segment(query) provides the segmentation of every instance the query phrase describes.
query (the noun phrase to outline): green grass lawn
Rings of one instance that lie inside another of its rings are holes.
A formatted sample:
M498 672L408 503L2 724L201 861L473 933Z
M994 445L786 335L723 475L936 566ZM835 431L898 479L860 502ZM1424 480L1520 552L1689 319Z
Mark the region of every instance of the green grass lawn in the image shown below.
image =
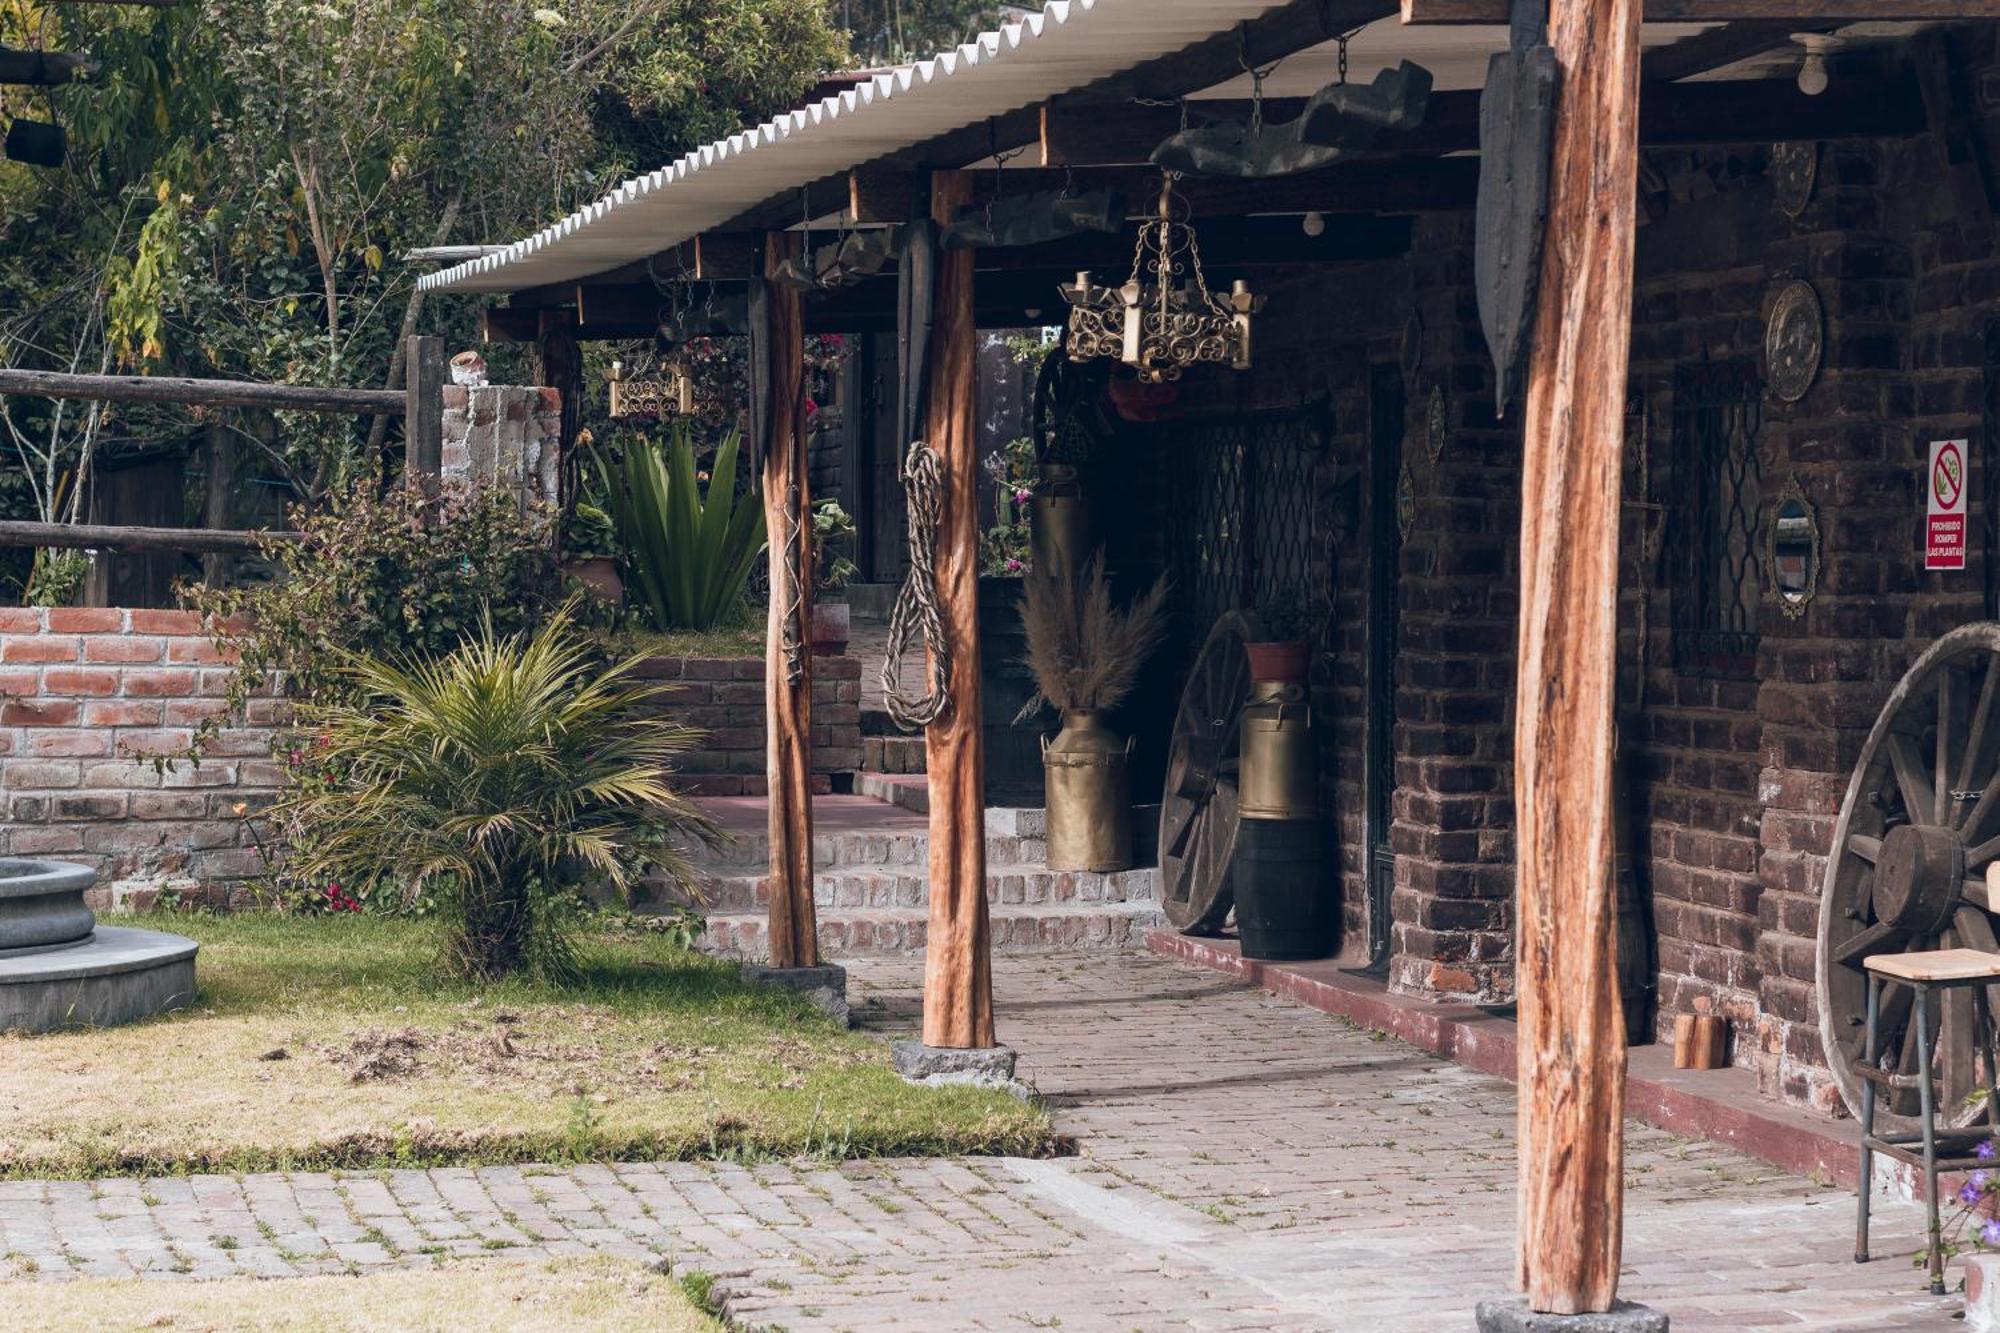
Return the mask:
M885 1045L839 1029L802 998L740 983L733 965L682 950L654 933L588 933L581 981L561 991L523 982L476 989L444 980L436 970L434 933L424 923L367 916L316 918L254 913L219 916L173 913L105 921L185 933L201 941L197 1003L186 1011L123 1027L43 1036L0 1036L0 1176L33 1177L660 1158L1051 1153L1057 1144L1046 1112L1000 1091L908 1086L891 1070Z

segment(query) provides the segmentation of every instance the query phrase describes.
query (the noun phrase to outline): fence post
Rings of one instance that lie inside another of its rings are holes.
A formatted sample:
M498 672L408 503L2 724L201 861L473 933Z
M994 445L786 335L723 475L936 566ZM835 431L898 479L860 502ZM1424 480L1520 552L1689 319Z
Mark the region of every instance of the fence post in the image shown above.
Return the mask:
M442 337L415 334L409 338L406 353L405 467L407 483L435 492L442 468L442 423L445 362Z

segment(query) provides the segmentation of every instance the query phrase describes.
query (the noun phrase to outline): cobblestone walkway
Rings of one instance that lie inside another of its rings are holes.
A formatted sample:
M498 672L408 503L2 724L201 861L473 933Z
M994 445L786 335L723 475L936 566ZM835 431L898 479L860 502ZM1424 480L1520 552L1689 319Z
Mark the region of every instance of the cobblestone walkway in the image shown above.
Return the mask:
M46 1280L80 1274L186 1277L338 1271L435 1262L442 1258L609 1251L711 1272L744 1325L807 1329L1209 1329L1466 1330L1473 1301L1511 1286L1513 1088L1226 980L1142 954L997 958L1002 1036L1023 1051L1022 1073L1051 1097L1082 1155L1054 1162L989 1159L752 1166L671 1164L0 1184L0 1276ZM1771 1171L1729 1150L1630 1127L1626 1296L1669 1310L1678 1331L1754 1329L1945 1330L1956 1301L1927 1299L1905 1258L1916 1246L1918 1211L1877 1198L1877 1263L1850 1262L1851 1196ZM921 962L896 958L856 966L861 1021L885 1030L906 1027L915 1016ZM17 1289L0 1297L0 1327L32 1327L31 1300Z

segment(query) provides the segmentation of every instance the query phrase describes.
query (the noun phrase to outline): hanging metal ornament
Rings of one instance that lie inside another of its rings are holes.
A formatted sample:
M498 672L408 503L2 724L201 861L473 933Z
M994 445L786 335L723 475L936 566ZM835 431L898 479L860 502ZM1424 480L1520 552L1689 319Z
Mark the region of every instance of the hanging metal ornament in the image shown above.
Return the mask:
M1797 219L1811 202L1815 189L1820 147L1818 141L1787 141L1774 144L1771 149L1769 172L1778 206L1788 217Z
M1122 230L1127 216L1127 200L1120 190L1104 190L1075 194L1065 190L1058 192L1038 192L966 207L942 232L945 249L1014 247L1038 244L1085 232L1116 234Z
M1824 324L1822 305L1814 287L1802 280L1793 280L1780 291L1774 303L1767 326L1765 341L1767 382L1772 395L1790 404L1803 398L1818 375L1823 350Z
M639 419L660 420L691 416L695 410L692 380L677 361L667 362L657 375L627 376L621 361L614 361L605 378L609 386L609 416L621 420Z
M1156 216L1140 226L1131 274L1120 288L1096 286L1087 270L1079 272L1075 282L1058 288L1070 308L1066 349L1072 361L1114 357L1135 369L1143 382L1156 383L1178 379L1189 365L1205 362L1226 364L1239 371L1251 366L1251 319L1264 303L1240 278L1224 298L1211 294L1203 273L1197 237L1173 191L1174 174L1163 176Z
M1449 440L1449 425L1446 401L1442 386L1433 384L1427 405L1425 440L1429 460L1434 465L1438 462Z

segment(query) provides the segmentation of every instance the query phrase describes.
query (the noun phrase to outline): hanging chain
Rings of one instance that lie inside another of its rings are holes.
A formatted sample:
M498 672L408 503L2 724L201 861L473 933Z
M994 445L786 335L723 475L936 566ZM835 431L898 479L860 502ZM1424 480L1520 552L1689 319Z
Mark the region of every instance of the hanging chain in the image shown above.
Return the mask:
M892 610L888 631L887 656L880 674L886 710L900 728L913 731L942 719L949 711L952 662L939 604L935 561L942 505L942 464L937 452L920 439L911 443L903 474L907 503L909 571ZM905 694L900 678L905 655L920 635L928 656L926 692L914 701Z

